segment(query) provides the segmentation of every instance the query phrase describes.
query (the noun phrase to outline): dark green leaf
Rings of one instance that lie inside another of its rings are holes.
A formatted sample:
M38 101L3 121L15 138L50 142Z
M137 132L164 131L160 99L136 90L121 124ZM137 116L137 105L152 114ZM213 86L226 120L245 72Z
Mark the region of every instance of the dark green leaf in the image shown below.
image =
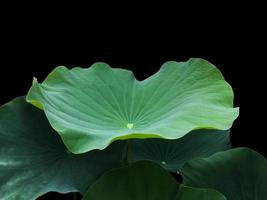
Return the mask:
M178 184L172 176L166 171L158 165L152 162L148 161L140 161L129 166L111 171L106 173L89 188L83 199L84 200L117 200L121 199L126 200L226 200L223 195L218 192L214 190L202 189L197 189L188 187Z
M194 187L209 188L213 188L219 191L225 195L228 200L266 200L267 194L267 160L263 156L252 150L247 148L238 148L223 152L217 153L210 157L209 158L195 159L184 165L181 172L184 179L184 184Z
M181 138L174 140L155 139L135 140L134 139L132 147L133 159L134 161L143 160L150 160L155 162L159 164L166 169L173 172L177 172L186 162L195 158L202 157L207 157L219 151L223 151L228 149L231 147L230 142L230 138L229 131L203 130L195 130Z
M20 97L0 107L0 200L29 200L34 199L43 194L49 191L55 191L63 193L75 191L82 192L103 173L111 168L121 166L122 149L125 145L121 142L117 142L113 144L108 148L102 151L95 150L85 154L77 155L73 154L68 151L58 135L54 131L49 124L42 110L40 110L25 102L25 97Z

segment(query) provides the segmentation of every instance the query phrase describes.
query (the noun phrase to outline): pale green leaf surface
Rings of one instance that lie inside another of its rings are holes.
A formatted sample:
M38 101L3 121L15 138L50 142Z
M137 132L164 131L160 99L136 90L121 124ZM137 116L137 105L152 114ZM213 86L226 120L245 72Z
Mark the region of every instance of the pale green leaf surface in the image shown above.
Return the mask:
M122 149L124 149L124 142L120 141L114 143L105 150L96 150L80 155L73 154L68 151L60 138L51 127L42 111L27 103L24 97L20 97L0 107L0 200L29 200L34 199L43 194L50 191L54 191L64 193L76 191L82 192L101 175L112 168L121 166L122 154Z
M177 139L195 129L215 129L226 130L230 128L234 120L238 115L238 109L233 107L233 91L216 67L203 59L191 59L186 62L166 62L156 74L142 81L136 80L132 72L127 70L111 68L106 63L97 63L86 69L76 68L69 70L64 67L58 67L50 73L43 83L34 82L27 95L27 101L38 107L43 109L51 125L61 136L65 144L70 151L76 153L81 153L96 149L104 149L112 142L119 139L140 138L154 138Z

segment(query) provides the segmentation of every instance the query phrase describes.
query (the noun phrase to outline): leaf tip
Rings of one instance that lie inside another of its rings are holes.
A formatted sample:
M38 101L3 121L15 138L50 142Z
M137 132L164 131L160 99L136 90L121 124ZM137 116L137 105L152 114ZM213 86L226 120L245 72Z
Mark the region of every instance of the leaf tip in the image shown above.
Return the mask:
M32 84L35 85L33 84L38 84L38 81L36 77L33 77Z

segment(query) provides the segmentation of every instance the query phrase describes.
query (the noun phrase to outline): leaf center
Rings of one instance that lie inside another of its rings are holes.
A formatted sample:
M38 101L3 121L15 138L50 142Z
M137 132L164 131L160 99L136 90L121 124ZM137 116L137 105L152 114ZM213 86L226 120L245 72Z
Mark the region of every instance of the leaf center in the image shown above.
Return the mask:
M132 129L134 125L133 123L128 123L127 126L128 129Z

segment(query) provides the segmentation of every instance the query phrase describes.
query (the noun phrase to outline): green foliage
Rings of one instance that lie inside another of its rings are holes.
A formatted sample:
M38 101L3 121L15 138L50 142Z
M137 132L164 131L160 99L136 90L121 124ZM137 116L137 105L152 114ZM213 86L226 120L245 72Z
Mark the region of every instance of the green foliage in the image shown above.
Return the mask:
M105 149L112 141L135 138L154 138L177 139L195 129L215 129L226 130L230 128L234 119L238 116L238 108L232 108L233 100L233 94L232 89L215 66L202 59L191 59L187 62L166 62L156 74L142 81L136 80L132 72L124 69L114 69L103 63L97 63L86 69L76 68L69 70L64 67L58 67L50 73L43 83L39 83L35 80L27 96L27 101L38 107L43 109L51 125L60 135L68 149L74 153L83 153L95 149Z
M19 97L0 107L0 200L30 200L36 198L49 191L64 193L71 192L81 192L84 196L84 200L104 200L108 199L141 200L203 200L265 200L267 193L267 159L252 150L241 148L231 150L229 131L238 114L238 108L233 108L233 91L216 67L203 59L191 59L186 62L168 62L154 75L142 81L136 80L132 72L122 69L114 69L103 63L97 63L86 69L58 67L50 73L43 83L38 83L36 78L26 97ZM177 182L169 172L182 172L183 184Z
M224 194L227 198L227 200L265 200L267 196L267 160L262 156L256 152L250 149L246 148L237 148L222 152L217 153L208 158L199 158L188 162L182 169L182 173L184 180L184 184L195 187L208 188L213 188L219 191Z
M59 136L50 126L43 112L27 103L24 97L20 97L4 105L0 109L0 200L30 200L50 191L55 191L63 193L77 191L82 192L102 174L109 169L116 167L121 166L123 142L114 143L109 147L103 151L95 150L84 154L76 155L69 152L66 148Z
M207 157L219 151L223 151L228 149L231 147L230 142L230 135L229 131L203 130L197 130L191 132L180 139L172 140L157 139L135 140L133 141L132 150L132 156L134 161L143 160L149 160L153 161L157 163L169 171L176 173L186 162L195 158L202 157Z
M84 200L89 200L93 199L98 200L116 200L120 199L127 200L173 200L227 200L224 196L218 192L214 190L204 189L198 189L184 186L176 182L176 181L169 173L159 166L149 161L141 161L123 168L117 169L107 173L99 179L88 190L83 199Z

